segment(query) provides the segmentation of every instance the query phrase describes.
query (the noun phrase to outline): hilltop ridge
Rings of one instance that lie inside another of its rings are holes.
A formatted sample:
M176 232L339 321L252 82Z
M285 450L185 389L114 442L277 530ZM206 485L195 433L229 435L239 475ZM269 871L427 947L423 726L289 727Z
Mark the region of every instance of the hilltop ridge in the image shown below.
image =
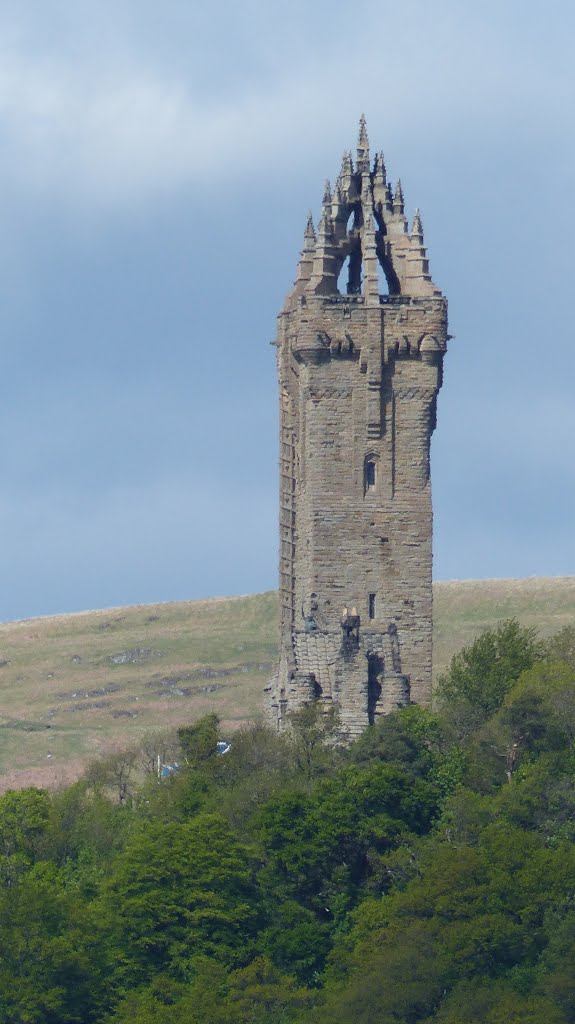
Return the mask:
M248 596L131 606L19 620L0 624L0 685L1 703L0 790L27 785L56 786L76 779L87 761L101 752L126 746L146 731L188 722L211 710L217 712L228 730L262 715L262 689L276 659L277 595L270 592ZM434 583L434 674L443 671L453 654L485 628L512 616L548 635L575 621L575 576L543 578L446 581Z

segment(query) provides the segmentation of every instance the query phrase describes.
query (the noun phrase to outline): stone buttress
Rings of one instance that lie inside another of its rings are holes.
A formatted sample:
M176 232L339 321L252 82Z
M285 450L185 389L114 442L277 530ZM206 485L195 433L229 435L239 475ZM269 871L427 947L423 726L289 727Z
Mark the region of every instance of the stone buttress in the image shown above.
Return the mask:
M333 191L327 182L317 232L309 215L296 281L279 316L277 348L280 404L280 581L281 625L279 669L267 689L272 720L281 729L287 716L309 701L340 704L342 734L352 738L389 710L412 701L428 706L431 699L432 645L432 511L429 455L447 338L447 302L430 277L419 211L408 228L401 182L391 189L381 152L371 164L365 120L361 118L356 163L347 151Z

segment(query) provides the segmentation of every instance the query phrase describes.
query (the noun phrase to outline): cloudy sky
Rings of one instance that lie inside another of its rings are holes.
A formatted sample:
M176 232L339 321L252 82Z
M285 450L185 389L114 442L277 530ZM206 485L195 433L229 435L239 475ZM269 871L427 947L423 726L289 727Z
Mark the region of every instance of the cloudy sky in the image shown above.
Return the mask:
M478 6L451 0L257 2L253 0L0 0L0 431L1 619L126 604L271 589L276 581L276 391L273 340L276 314L293 278L308 207L318 213L325 176L336 176L342 150L355 144L359 114L365 110L373 148L384 148L390 175L402 177L409 211L420 205L434 278L449 297L451 342L433 447L436 579L575 574L575 339L573 330L575 219L574 65L575 6L568 0L485 0Z

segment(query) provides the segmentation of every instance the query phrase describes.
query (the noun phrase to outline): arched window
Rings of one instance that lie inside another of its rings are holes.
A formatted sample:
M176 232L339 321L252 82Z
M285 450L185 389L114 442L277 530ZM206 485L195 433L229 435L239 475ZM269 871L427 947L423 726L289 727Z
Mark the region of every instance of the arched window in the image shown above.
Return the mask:
M377 464L376 459L372 456L367 456L364 465L364 486L366 492L375 489L377 481Z

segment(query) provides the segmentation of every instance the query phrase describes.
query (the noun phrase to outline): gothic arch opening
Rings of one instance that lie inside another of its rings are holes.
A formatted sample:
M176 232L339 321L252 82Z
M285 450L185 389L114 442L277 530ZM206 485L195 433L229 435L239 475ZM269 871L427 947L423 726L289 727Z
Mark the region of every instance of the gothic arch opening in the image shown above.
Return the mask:
M386 296L390 294L389 283L381 262L378 259L378 291L381 296Z
M380 276L380 295L399 295L401 291L399 280L395 272L390 258L386 255L385 248L385 242L382 236L377 241L377 252L378 262L383 277L382 281ZM381 285L383 285L383 291Z
M342 257L342 263L341 268L338 274L336 287L339 293L343 295L356 295L361 293L362 265L361 249L358 243L356 242L346 246L345 253Z
M336 286L339 293L343 295L348 295L348 288L350 272L350 254L346 257L344 257L340 271L337 280Z

